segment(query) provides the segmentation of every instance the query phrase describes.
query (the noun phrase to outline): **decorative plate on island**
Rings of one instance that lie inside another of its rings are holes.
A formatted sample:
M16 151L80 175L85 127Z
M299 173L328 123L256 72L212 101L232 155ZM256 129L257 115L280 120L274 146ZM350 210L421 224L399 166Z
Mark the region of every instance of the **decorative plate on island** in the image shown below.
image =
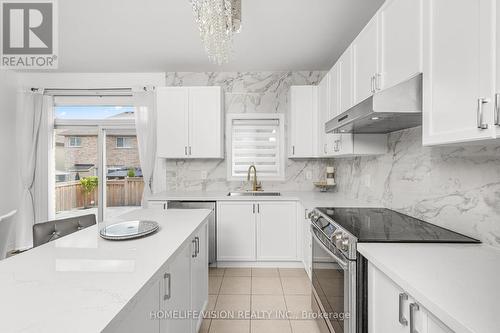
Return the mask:
M133 221L127 221L109 225L105 227L100 230L100 236L105 239L110 240L125 240L138 238L146 236L151 234L155 232L159 229L159 225L156 221L140 220L135 220Z

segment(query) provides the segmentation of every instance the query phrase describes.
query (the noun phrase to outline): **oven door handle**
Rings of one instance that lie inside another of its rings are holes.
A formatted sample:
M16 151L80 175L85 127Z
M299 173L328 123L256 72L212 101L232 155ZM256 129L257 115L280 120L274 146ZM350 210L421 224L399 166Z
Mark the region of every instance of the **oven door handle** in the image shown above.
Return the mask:
M332 252L316 235L314 231L315 227L311 225L313 239L317 241L322 248L324 250L341 266L341 268L345 270L348 269L348 264L347 260L341 258Z

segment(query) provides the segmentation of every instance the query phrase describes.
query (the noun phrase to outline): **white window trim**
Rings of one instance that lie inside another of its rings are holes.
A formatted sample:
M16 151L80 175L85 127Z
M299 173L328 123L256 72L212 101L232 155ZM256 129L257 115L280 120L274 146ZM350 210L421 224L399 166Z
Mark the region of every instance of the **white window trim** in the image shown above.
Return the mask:
M279 146L280 154L280 165L279 176L260 176L257 168L257 176L258 180L271 181L282 181L286 180L285 169L286 158L285 155L285 119L284 114L278 113L243 113L245 114L231 113L226 115L226 139L227 181L245 181L247 180L246 176L240 177L236 177L232 175L232 126L233 120L238 119L248 120L257 119L278 119L280 128L280 142Z
M79 148L83 147L81 145L81 137L79 136L69 136L68 139L68 146L66 147L71 148ZM79 138L80 144L78 145L72 145L71 143L71 139L74 138Z
M118 144L118 140L119 138L123 139L123 143L126 144L124 143L128 140L126 139L131 140L132 138L133 137L123 136L118 136L116 137L115 138L115 145L117 149L131 149L134 147L131 145L127 146L125 145L121 147Z

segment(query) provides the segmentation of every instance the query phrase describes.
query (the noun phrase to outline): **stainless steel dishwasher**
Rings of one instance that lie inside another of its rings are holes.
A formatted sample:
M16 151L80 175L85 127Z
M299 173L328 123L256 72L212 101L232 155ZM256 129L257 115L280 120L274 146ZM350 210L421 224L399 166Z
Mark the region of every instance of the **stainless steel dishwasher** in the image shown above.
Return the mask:
M213 211L209 218L208 225L209 251L209 264L216 264L216 202L196 201L167 201L167 209L208 209Z

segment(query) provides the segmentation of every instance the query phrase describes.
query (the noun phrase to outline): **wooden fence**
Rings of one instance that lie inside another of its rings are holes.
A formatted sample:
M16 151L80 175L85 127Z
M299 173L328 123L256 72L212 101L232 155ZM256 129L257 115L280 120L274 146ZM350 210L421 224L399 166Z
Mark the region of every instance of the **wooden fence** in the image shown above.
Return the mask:
M126 177L125 179L115 180L107 180L106 193L108 207L125 206L140 206L144 187L143 177ZM55 195L56 199L56 212L70 210L87 206L97 206L98 200L97 188L91 193L85 196L83 192L79 181L71 181L67 182L56 183Z

